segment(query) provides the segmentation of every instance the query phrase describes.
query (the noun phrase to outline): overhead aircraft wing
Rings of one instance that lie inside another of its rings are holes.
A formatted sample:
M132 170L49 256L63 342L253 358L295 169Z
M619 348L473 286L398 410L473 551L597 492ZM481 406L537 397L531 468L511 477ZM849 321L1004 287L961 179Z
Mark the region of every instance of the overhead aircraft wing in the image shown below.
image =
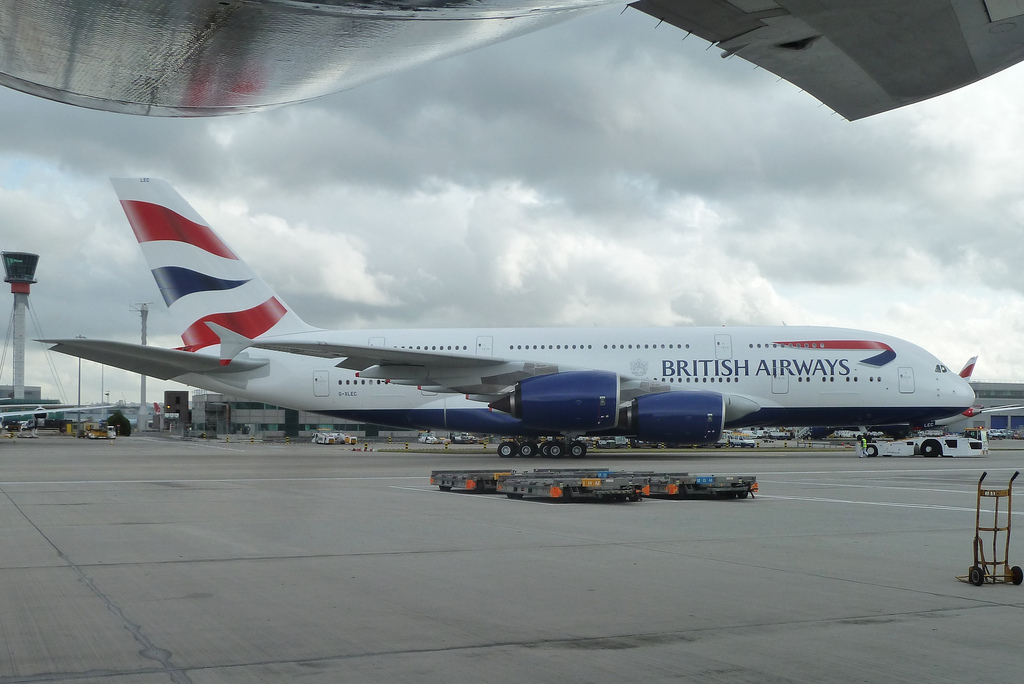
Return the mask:
M172 349L166 349L122 342L76 338L39 340L44 343L54 345L51 350L164 380L173 379L190 373L203 374L228 374L255 370L267 364L267 359L250 359L243 357L233 359L229 365L223 365L218 357Z
M613 0L0 0L0 85L72 105L132 114L158 116L207 116L245 112L302 101L350 88L388 73L480 47L555 23Z
M739 56L790 81L848 119L854 120L943 94L988 76L1024 59L1024 3L1019 0L979 0L968 2L953 0L639 0L630 6L711 42L724 51L723 56Z

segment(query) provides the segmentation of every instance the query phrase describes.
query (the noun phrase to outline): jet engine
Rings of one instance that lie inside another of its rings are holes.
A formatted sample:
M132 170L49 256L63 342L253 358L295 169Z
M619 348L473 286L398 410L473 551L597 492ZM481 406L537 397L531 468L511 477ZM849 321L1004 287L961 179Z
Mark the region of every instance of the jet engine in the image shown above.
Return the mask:
M618 419L619 389L619 379L615 373L600 371L569 371L524 379L515 385L513 392L488 405L493 409L505 412L523 421L524 425L532 430L546 430L563 433L577 433L614 428Z
M642 395L621 410L619 426L642 440L696 444L707 444L716 442L720 439L725 419L725 397L721 394L703 391L671 391L662 393Z

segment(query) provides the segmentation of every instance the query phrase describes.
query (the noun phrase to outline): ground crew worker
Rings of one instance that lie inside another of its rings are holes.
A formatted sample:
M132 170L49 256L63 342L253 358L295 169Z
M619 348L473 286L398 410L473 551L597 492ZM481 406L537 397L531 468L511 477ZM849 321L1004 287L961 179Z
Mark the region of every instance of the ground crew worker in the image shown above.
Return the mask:
M864 458L866 455L867 440L866 436L862 436L859 445L860 454L859 455L860 458Z

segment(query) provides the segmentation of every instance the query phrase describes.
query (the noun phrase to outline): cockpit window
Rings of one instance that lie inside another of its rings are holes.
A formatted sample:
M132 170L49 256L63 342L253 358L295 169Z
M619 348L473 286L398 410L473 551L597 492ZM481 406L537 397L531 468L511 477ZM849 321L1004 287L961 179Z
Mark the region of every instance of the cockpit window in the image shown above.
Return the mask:
M945 373L949 372L947 367L941 364L940 364L935 367L935 372L938 373Z

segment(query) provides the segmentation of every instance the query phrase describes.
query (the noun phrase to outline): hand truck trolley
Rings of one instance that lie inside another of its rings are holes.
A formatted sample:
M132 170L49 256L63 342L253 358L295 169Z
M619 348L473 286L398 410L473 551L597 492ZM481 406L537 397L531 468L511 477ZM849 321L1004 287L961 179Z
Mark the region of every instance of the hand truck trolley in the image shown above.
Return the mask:
M1010 479L1006 489L984 489L982 484L988 472L983 472L978 482L976 521L976 531L973 544L974 550L974 563L965 576L957 576L957 579L979 586L987 581L991 583L1003 583L1010 582L1019 586L1024 580L1024 571L1018 566L1009 567L1008 558L1012 512L1012 493L1013 481L1021 474L1017 470ZM983 499L993 499L994 511L992 527L981 526L981 508ZM991 559L986 558L982 532L991 532ZM1005 540L1002 560L998 555L999 533L1004 533ZM1005 525L1000 524L1000 499L1006 499L1006 508L1003 518Z

